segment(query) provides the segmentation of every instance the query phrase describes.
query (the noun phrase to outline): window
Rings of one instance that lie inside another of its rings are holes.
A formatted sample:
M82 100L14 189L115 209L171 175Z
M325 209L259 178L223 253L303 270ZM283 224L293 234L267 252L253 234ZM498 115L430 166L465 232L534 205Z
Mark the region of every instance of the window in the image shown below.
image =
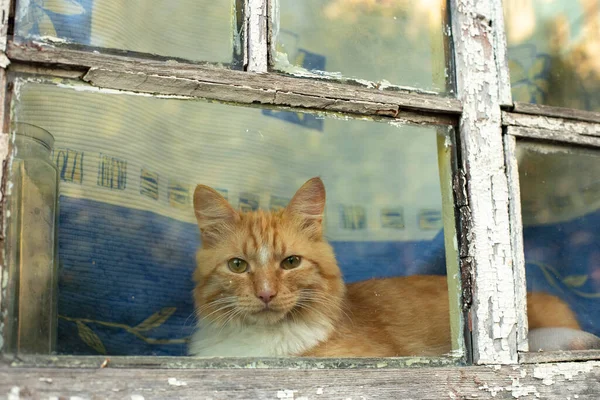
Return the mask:
M400 397L493 397L501 393L515 397L583 394L598 377L596 362L600 355L596 350L528 352L527 290L554 284L552 292L569 302L568 293L588 293L596 281L594 226L598 122L593 106L581 105L592 81L582 79L577 64L567 63L570 41L560 42L561 72L585 82L578 92L539 93L536 62L518 55L517 43L542 43L544 23L537 23L525 36L513 19L520 7L544 18L596 9L593 4L502 3L497 0L410 3L330 0L303 5L283 0L248 0L216 4L154 2L152 6L75 0L0 2L3 12L2 123L5 250L2 266L3 357L1 390L11 396L32 395L139 398L172 390L183 398L245 395L282 398L333 396L353 397L394 392ZM198 236L191 205L192 187L199 182L211 185L232 204L246 209L282 207L304 180L321 174L329 193L324 226L348 281L417 271L447 273L453 351L448 358L307 359L303 358L181 358L189 328L190 296L163 301L174 292L190 293L189 272L178 266L191 264ZM58 303L58 351L75 355L29 355L15 350L14 334L36 319L17 318L20 306L48 320L39 335L46 344L54 340L45 304ZM61 256L60 295L54 298L42 285L28 295L26 282L51 282L57 278L23 273L21 282L14 274L42 244ZM59 182L58 234L49 229L16 251L23 228L40 220L52 227L53 187L42 186L54 175ZM593 297L586 304L570 302L584 329L597 334ZM593 21L581 28L570 22L577 44L592 40ZM365 274L355 263L367 254L383 267ZM52 163L32 164L27 153L44 154ZM20 304L10 299L37 299L36 294L47 301ZM539 253L561 264L550 265L535 258ZM538 277L531 275L533 263L544 264ZM169 335L169 326L183 330L180 336ZM91 378L85 369L103 367ZM143 281L153 281L157 290L150 291ZM169 281L162 266L171 265Z

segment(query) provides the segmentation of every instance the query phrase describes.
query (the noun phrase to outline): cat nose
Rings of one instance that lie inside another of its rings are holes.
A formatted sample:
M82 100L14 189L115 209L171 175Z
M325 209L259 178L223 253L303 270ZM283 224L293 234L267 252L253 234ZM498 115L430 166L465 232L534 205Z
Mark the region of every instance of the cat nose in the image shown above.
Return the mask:
M267 304L275 297L277 293L275 291L271 290L262 290L256 295L266 304Z

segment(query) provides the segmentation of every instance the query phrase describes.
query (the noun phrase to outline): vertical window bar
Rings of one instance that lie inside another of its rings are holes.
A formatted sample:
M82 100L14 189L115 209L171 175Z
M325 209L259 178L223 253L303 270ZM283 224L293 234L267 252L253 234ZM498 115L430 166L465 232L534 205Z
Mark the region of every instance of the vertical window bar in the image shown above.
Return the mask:
M246 45L245 62L245 69L250 72L267 73L268 57L267 12L267 0L246 0L245 13L245 41Z
M5 231L4 220L5 206L4 195L6 192L6 177L8 165L10 120L9 122L9 107L11 90L8 85L6 69L10 62L5 54L9 25L9 18L11 7L11 0L0 0L0 128L0 232L0 249L4 249L4 243ZM5 342L4 337L4 326L6 306L6 294L8 274L5 273L4 255L4 251L0 251L0 351L2 350L2 346Z
M457 95L463 104L459 135L461 155L461 163L467 178L467 200L471 223L467 227L466 254L460 256L473 262L463 263L470 271L460 271L472 277L473 297L468 314L473 348L473 363L508 364L517 362L515 292L513 272L508 203L508 185L505 171L501 124L499 80L495 58L496 40L493 27L497 20L493 0L450 0L456 68Z
M499 101L500 105L509 107L512 106L512 100L509 69L508 64L507 45L502 0L490 0L491 2L493 19L491 28L493 33L495 46L494 45L496 65L498 75L499 89Z
M520 352L525 352L529 350L527 337L528 333L527 306L527 295L523 237L523 229L521 213L520 192L520 188L517 157L516 154L516 138L511 135L504 135L504 140L505 160L507 168L509 201L509 216L511 231L511 239L513 266L513 272L515 284L515 301L517 317L517 327L516 331L517 349Z

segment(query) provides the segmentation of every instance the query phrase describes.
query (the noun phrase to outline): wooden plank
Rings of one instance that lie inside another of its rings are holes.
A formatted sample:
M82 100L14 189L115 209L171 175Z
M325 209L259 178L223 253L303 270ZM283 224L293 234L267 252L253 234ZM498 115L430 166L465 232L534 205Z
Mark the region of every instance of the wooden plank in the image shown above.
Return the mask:
M566 131L562 132L562 131L534 128L517 126L509 126L506 128L508 134L513 136L562 143L581 145L587 146L600 147L600 138L579 135L579 134Z
M121 55L107 54L39 44L20 44L10 43L7 52L9 59L24 62L29 62L87 70L91 68L103 70L111 70L187 79L208 83L216 83L259 90L272 90L316 97L372 103L391 104L403 109L450 114L461 114L462 106L458 99L405 91L385 91L353 85L313 79L298 78L272 73L262 74L232 70L206 64L199 64L138 58Z
M273 89L264 88L260 89L251 87L218 83L211 83L190 79L165 76L149 75L139 72L109 70L92 68L82 79L97 87L166 96L181 96L189 98L202 98L240 104L258 104L280 106L302 111L310 110L319 111L340 112L377 117L392 117L398 122L421 124L448 125L454 125L458 122L456 116L445 114L438 115L400 109L397 105L360 101L328 98L321 96L312 96Z
M577 351L561 351L539 352L524 352L519 354L519 362L523 364L550 363L572 361L579 361L600 360L600 350L581 350Z
M519 102L515 102L512 111L518 113L536 115L541 115L582 121L595 122L600 122L600 112L582 110L542 105Z
M513 263L513 273L515 289L515 307L517 319L516 335L517 343L517 348L519 352L527 352L529 349L528 340L527 295L525 261L523 239L523 227L521 213L521 206L520 185L518 167L516 152L516 140L514 136L505 134L504 139L505 160L507 171L509 195L509 215L511 230L511 243Z
M247 52L248 56L247 63L247 71L259 73L266 73L268 66L268 45L267 41L268 37L267 30L267 0L246 0L246 28Z
M505 172L499 92L499 79L494 58L496 41L491 27L496 24L493 0L450 0L454 46L454 58L456 63L458 99L464 104L459 128L463 168L467 179L467 197L470 225L464 224L467 253L462 256L464 268L462 274L473 281L473 298L469 313L473 348L473 360L475 364L496 363L506 364L517 362L515 293L508 205L509 201L508 184Z
M234 358L228 357L206 358L195 357L147 356L81 356L31 355L21 354L15 355L3 354L0 359L0 363L14 367L23 367L90 368L95 369L106 363L110 363L111 368L188 369L258 368L319 369L329 368L340 369L381 369L388 368L456 366L462 364L462 359L455 357L415 357L371 358L319 358L297 357L263 357L259 358L253 357Z
M153 369L115 369L110 367L93 369L21 368L0 367L0 395L16 399L46 399L50 398L79 399L229 399L460 399L535 399L539 398L596 399L600 396L600 362L573 363L494 367L416 368L371 370L301 369L262 369L258 368L214 370L208 369Z
M510 126L515 126L526 127L554 131L559 135L563 133L566 135L574 135L583 136L600 137L600 124L578 121L569 120L564 118L541 116L521 114L506 112L502 112L502 119L503 125Z

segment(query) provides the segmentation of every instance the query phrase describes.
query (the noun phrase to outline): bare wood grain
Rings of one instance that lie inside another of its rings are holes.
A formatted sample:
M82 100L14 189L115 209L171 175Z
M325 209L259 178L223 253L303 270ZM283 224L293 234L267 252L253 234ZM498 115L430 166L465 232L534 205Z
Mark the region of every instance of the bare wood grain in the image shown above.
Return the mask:
M0 367L0 395L12 394L14 398L27 399L67 398L96 399L337 399L513 399L561 398L597 399L600 394L600 369L598 361L558 365L486 367L367 370L327 370L247 369L209 370L204 369L184 370L166 370L114 369L109 367L94 369L18 368Z
M401 110L397 105L351 100L336 99L265 88L260 89L243 85L236 85L206 82L190 79L165 76L149 75L139 72L118 71L92 68L82 79L97 87L167 96L182 96L192 98L202 98L242 104L259 104L288 107L295 110L307 110L349 113L375 117L391 117L400 122L419 124L453 125L457 123L456 116L445 114L437 115L417 111Z
M600 350L575 350L571 351L561 351L539 352L524 352L519 354L519 362L524 364L550 363L572 361L579 361L600 360Z
M563 132L565 136L572 135L596 137L600 137L600 124L580 121L576 121L563 118L553 117L534 115L520 114L508 112L502 112L502 123L506 126L516 126L533 128L554 131L558 138Z
M457 99L433 95L400 91L383 91L350 84L345 84L320 80L298 78L272 73L262 74L232 70L208 64L198 64L137 58L120 55L107 54L38 44L32 45L9 43L7 53L11 60L61 66L83 70L92 68L100 70L110 70L186 79L207 83L229 85L233 87L245 87L257 90L272 90L302 95L332 99L384 104L396 106L402 109L449 114L460 114L462 110L461 103Z
M518 137L542 140L560 143L565 143L588 146L600 147L600 138L595 137L585 136L567 131L560 131L527 127L515 126L509 126L506 128L508 134Z
M515 102L512 111L518 113L536 115L541 115L582 121L595 122L600 122L600 112L598 112L566 108L519 102Z

